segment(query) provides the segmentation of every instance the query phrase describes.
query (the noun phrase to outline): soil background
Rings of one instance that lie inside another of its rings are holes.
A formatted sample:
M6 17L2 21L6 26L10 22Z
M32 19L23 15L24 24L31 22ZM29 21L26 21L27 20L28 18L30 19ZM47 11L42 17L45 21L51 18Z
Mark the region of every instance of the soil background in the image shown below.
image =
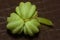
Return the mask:
M0 40L60 40L60 0L0 0ZM37 35L36 33L37 36L31 37L26 37L22 35L23 36L19 36L17 37L11 34L11 35L7 32L6 25L7 24L6 20L8 16L9 16L11 12L15 12L16 5L17 7L21 1L22 3L22 1L25 2L30 1L31 3L36 5L37 6L38 14L41 18L42 17L50 19L53 23L54 25L52 27L48 27L45 25L40 26L41 28L40 27L40 31Z

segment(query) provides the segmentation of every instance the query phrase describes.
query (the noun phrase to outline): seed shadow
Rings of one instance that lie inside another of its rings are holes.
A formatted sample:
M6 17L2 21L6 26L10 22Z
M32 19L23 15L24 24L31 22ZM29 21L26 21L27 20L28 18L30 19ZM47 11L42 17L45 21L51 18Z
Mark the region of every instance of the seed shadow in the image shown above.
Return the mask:
M32 36L26 35L23 36L26 38L30 38L30 40L34 38L37 38L38 37L40 32L37 33Z
M23 38L23 37L27 39L32 40L34 38L38 38L40 32L37 33L32 36L26 35L22 32L21 34L12 34L10 30L7 29L7 31L8 35L14 38Z

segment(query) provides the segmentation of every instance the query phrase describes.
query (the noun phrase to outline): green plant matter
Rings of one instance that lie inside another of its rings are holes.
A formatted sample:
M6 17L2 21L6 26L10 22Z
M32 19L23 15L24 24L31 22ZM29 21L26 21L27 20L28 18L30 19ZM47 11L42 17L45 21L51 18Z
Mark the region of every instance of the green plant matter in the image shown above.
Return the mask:
M28 35L33 36L34 34L39 32L39 28L41 25L41 23L48 25L53 25L51 21L47 19L39 17L38 16L36 8L36 6L31 4L30 2L25 2L27 3L22 2L18 5L20 6L17 6L15 11L17 11L12 13L11 12L10 17L7 18L7 23L8 21L7 28L8 29L13 33L11 34L22 34L20 33L24 32L24 34Z

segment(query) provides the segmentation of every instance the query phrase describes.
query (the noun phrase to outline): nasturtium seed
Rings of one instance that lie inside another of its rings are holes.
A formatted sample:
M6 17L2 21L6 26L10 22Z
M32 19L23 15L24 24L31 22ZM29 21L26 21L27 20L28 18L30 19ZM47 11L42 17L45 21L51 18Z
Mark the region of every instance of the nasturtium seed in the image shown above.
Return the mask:
M39 32L40 31L39 28L41 27L41 23L48 25L53 25L53 23L49 20L45 18L38 17L38 14L36 9L36 5L35 5L30 2L27 2L23 3L25 2L20 2L20 4L16 7L15 11L17 12L12 12L8 18L7 16L7 23L8 21L7 25L7 29L9 29L10 30L12 34L21 34L22 32L26 35L33 36L34 34Z

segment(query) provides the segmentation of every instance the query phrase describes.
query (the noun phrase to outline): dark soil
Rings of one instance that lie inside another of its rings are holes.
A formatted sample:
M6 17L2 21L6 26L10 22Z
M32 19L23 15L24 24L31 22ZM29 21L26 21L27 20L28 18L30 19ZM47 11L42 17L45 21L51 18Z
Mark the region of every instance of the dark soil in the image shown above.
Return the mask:
M0 0L0 40L60 40L60 0ZM29 1L33 3L31 4L35 4L37 6L38 14L41 18L42 17L50 19L54 24L51 28L49 25L49 27L45 25L40 26L41 28L39 33L37 35L36 33L34 37L32 37L26 36L22 34L17 36L18 35L13 35L7 32L6 25L7 24L6 19L10 14L11 12L15 12L15 7L18 6L21 1L25 2Z

